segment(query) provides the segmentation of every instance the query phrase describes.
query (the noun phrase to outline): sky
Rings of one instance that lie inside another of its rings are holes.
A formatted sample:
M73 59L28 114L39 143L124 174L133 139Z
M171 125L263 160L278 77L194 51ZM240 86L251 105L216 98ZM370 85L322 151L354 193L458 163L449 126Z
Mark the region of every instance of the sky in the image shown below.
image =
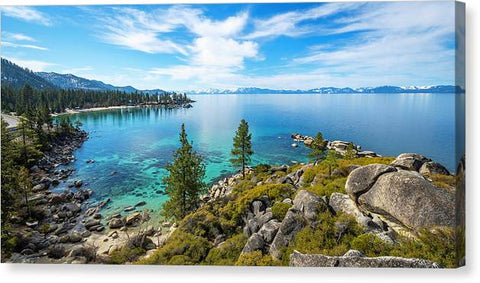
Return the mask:
M240 87L256 87L278 89L308 89L327 86L356 88L387 85L412 86L455 84L455 50L458 40L463 30L455 30L454 2L355 2L262 4L126 5L94 6L1 6L1 56L34 71L67 73L120 86L130 85L138 89L186 90L216 88L229 89Z

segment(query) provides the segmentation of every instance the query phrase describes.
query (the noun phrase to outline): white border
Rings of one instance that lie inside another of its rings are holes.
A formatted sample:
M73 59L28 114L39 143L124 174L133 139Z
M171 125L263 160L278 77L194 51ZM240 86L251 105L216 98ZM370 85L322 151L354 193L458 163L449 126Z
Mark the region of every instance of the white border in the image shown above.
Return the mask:
M478 220L480 201L480 177L478 165L480 152L476 146L480 145L479 132L474 130L474 125L480 125L480 107L478 85L478 80L474 80L474 74L479 75L479 62L474 50L479 50L480 37L473 34L474 29L479 31L480 5L478 0L463 0L466 4L467 28L466 42L467 56L467 78L466 82L467 96L467 129L466 133L467 167L467 267L455 270L378 269L302 268L278 268L218 267L202 266L184 267L144 266L68 265L34 265L4 264L0 265L0 277L3 282L30 282L34 283L49 282L87 283L100 281L109 283L126 282L144 283L151 282L208 282L212 283L217 282L227 283L234 282L252 283L273 281L278 282L341 282L372 282L376 281L391 282L472 282L480 279L479 256L480 252L478 243L480 239ZM174 1L150 0L137 1L129 0L62 0L58 1L48 0L2 0L0 5L53 5L106 4L143 4L166 3L227 3L242 2L313 2L309 1L288 0L262 1L235 0L231 1L207 0Z

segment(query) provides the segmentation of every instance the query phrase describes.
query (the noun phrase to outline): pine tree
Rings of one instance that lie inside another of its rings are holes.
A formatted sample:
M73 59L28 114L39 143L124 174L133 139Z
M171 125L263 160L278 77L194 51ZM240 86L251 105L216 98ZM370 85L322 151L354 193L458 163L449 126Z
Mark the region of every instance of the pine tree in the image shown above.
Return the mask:
M31 211L30 204L28 200L29 195L31 194L32 188L32 181L28 171L25 167L21 167L17 175L17 183L19 191L27 208L27 213L28 217L31 217Z
M356 152L354 148L354 146L352 142L351 142L347 145L346 150L344 155L344 159L348 160L352 160L356 158Z
M239 125L234 138L233 139L233 148L231 151L232 157L230 161L233 167L241 167L243 177L245 177L245 168L251 160L251 155L254 153L252 149L251 137L253 136L249 132L249 127L247 122L243 118Z
M15 181L16 177L14 163L13 138L10 132L7 128L7 123L1 118L1 208L1 215L2 223L6 223L9 218L9 213L13 211L12 207L13 207L15 200Z
M40 149L39 151L40 146L37 135L32 129L31 123L26 117L22 115L18 124L15 138L19 138L19 142L15 142L15 149L16 153L15 156L21 160L17 160L17 163L28 168L34 164L36 160L41 154Z
M183 123L181 127L180 139L181 147L173 154L174 160L172 164L167 164L166 169L170 174L162 180L166 185L165 191L169 196L169 200L163 205L163 214L168 218L172 217L177 220L182 219L189 212L197 208L199 203L199 196L206 192L206 184L204 183L205 171L205 165L203 164L202 157L195 152L192 146L188 141Z
M325 157L325 153L327 144L327 141L323 139L323 136L321 132L318 132L316 136L310 146L311 150L312 150L310 154L308 155L315 161L321 160Z
M329 171L329 177L331 177L332 171L333 169L338 168L337 155L337 154L335 150L329 150L325 159L322 163L324 166L328 167Z

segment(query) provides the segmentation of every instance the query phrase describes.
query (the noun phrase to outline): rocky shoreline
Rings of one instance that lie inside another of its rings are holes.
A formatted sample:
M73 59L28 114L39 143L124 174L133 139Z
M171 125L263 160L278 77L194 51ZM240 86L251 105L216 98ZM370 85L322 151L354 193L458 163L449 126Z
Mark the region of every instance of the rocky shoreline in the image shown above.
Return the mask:
M325 140L327 142L325 147L329 150L333 150L340 155L345 155L348 146L350 142L338 140L331 141ZM310 136L305 136L298 133L292 133L291 137L295 143L292 143L292 147L298 147L298 142L302 142L305 146L309 147L313 142L314 138ZM353 149L354 153L357 158L364 157L380 157L382 156L373 151L366 150L362 150L361 145L357 145L353 144Z
M400 236L416 237L416 232L425 227L437 226L454 227L455 221L453 187L441 188L430 177L435 175L453 177L445 167L419 154L407 153L398 156L387 164L350 165L345 168L333 170L332 175L346 178L344 193L335 192L329 195L316 194L309 190L327 176L318 175L307 177L317 164L299 164L292 166L269 167L260 174L257 168L247 168L248 182L255 186L279 186L290 196L275 200L267 195L258 196L251 201L239 227L247 239L241 251L241 255L260 252L280 261L287 246L294 241L296 233L307 227L319 226L318 213L328 211L334 216L338 214L350 215L365 232L374 235L386 243L396 245ZM18 239L16 250L8 261L20 263L116 263L111 261L112 256L126 248L132 250L138 248L142 250L142 259L147 259L166 244L178 227L182 228L183 223L151 223L148 210L139 211L145 202L140 202L125 209L125 217L119 214L103 215L101 210L111 204L108 198L98 202L91 202L92 192L84 180L75 180L61 193L52 193L49 188L57 186L74 173L74 169L62 168L75 160L73 153L88 137L86 132L77 130L70 136L59 139L52 144L52 148L31 170L34 182L34 194L28 199L34 206L35 221L16 223L14 229ZM357 251L350 251L341 256L334 257L318 254L304 254L294 251L290 258L290 266L408 267L440 267L437 263L428 260L393 257L369 258ZM238 196L235 189L245 183L242 174L238 173L221 179L211 186L209 192L201 197L201 210L220 204L224 205ZM214 247L220 248L228 238L220 232L212 240ZM275 216L273 208L280 203L285 204L288 209L282 217ZM340 153L348 143L336 141L328 143L330 148ZM355 146L357 157L370 157L379 159L377 154L360 155L360 146ZM292 135L296 140L308 143L309 137ZM88 159L87 163L96 162Z
M146 250L155 249L174 228L170 223L165 223L158 228L144 225L150 218L147 211L140 212L134 211L124 217L119 214L104 217L100 211L110 203L110 198L97 202L91 202L90 198L94 192L86 187L84 180L77 180L68 185L67 189L60 193L53 193L50 189L65 183L66 179L74 173L74 169L65 167L75 160L73 152L80 147L88 138L88 134L81 130L74 130L71 134L57 138L52 144L51 150L45 152L43 157L30 169L33 182L33 193L28 199L31 206L35 220L23 222L19 219L12 219L14 224L13 231L18 240L18 244L8 262L23 263L87 263L92 262L99 263L106 262L108 254L120 249L127 245L140 245ZM145 204L139 201L132 210ZM157 244L152 243L153 235Z

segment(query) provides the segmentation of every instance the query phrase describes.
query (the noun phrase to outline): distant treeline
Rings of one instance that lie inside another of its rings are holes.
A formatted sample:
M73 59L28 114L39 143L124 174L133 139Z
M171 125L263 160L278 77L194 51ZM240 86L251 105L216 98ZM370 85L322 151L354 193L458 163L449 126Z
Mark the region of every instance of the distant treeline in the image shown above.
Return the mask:
M14 88L10 86L2 86L1 91L1 103L2 111L7 112L15 112L19 115L25 113L26 109L37 109L41 107L46 107L52 113L61 113L66 109L102 107L126 105L155 104L161 104L166 105L177 104L181 105L192 101L184 94L176 93L146 94L138 92L134 93L129 93L118 91L69 90L62 89L40 90L34 89L28 84L21 88Z

